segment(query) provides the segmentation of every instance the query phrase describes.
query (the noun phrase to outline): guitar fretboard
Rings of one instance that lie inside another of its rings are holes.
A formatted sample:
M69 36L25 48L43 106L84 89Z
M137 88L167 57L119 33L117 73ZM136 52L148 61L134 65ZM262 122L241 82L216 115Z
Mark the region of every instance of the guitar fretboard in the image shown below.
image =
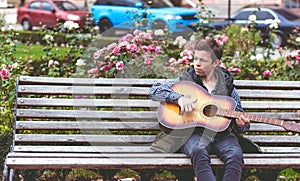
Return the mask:
M243 115L248 119L252 120L253 121L265 123L270 124L282 126L284 122L283 120L277 119L272 118L263 116L256 115L243 112L218 108L216 115L221 116L232 118L238 118L242 115Z

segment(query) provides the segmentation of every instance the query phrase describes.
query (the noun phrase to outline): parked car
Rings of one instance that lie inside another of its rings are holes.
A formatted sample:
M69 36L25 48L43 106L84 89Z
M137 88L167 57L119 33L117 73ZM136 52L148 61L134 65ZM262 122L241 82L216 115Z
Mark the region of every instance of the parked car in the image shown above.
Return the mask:
M84 25L90 23L87 19L87 11L81 10L73 3L66 0L35 0L30 2L25 5L18 8L17 13L17 22L21 24L24 30L31 30L34 26L38 27L45 26L50 28L57 27L58 23L63 23L67 21L73 21L79 24L80 28L84 27Z
M100 33L101 33L113 27L117 29L125 29L129 30L132 29L143 19L141 24L140 29L149 29L162 28L167 27L169 31L175 32L179 32L190 31L194 24L198 23L200 19L196 17L197 11L189 8L175 7L173 5L169 0L103 0L98 0L91 6L91 12L94 20L94 24L99 26Z
M288 8L300 8L300 4L298 0L285 0L285 7Z
M271 20L279 22L277 27L274 32L276 36L273 42L273 46L282 46L286 45L288 39L290 34L295 27L300 27L300 15L299 15L285 8L275 7L273 8L246 8L242 9L234 16L230 20L226 20L218 22L214 22L208 25L210 28L218 30L222 29L228 25L228 23L233 24L238 24L245 25L250 23L249 18L250 15L255 14L256 16L256 20L254 24L254 28L261 31L263 38L267 38L270 30L268 22Z

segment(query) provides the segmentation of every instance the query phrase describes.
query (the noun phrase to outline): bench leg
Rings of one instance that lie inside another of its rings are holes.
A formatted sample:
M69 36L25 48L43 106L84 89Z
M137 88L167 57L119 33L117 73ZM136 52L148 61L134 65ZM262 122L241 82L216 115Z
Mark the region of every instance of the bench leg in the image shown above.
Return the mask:
M9 181L13 181L17 180L14 178L17 178L18 181L19 180L18 176L15 175L15 169L10 169L9 172Z
M6 158L5 160L3 170L3 172L2 181L8 181L8 178L9 170L6 164Z

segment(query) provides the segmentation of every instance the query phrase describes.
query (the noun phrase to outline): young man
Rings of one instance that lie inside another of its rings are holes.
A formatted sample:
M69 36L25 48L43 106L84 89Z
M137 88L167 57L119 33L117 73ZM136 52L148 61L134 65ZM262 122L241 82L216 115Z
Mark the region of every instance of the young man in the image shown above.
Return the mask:
M216 179L213 173L210 163L210 154L215 154L225 163L225 169L223 177L223 181L239 181L241 177L243 166L244 166L242 150L237 137L235 133L242 133L246 131L250 128L250 121L243 116L238 119L232 120L230 126L224 131L212 134L212 131L208 131L204 128L196 128L186 137L182 140L182 150L191 160L195 175L198 181L215 181ZM233 80L228 71L218 66L218 60L220 60L222 56L222 48L213 40L201 40L195 44L194 51L194 58L193 67L188 68L182 77L177 80L191 81L197 83L209 93L213 95L231 96L236 102L236 110L243 111L238 93L233 84ZM195 108L195 103L202 100L194 100L171 89L171 86L176 82L167 82L165 83L157 83L152 86L149 93L150 99L157 101L170 103L179 105L181 114L191 114Z

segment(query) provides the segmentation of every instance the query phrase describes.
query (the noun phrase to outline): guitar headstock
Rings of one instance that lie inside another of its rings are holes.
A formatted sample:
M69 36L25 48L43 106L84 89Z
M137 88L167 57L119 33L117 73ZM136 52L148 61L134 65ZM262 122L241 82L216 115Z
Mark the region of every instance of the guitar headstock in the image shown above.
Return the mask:
M284 121L282 127L289 131L297 132L300 133L300 123L296 123L295 121Z

